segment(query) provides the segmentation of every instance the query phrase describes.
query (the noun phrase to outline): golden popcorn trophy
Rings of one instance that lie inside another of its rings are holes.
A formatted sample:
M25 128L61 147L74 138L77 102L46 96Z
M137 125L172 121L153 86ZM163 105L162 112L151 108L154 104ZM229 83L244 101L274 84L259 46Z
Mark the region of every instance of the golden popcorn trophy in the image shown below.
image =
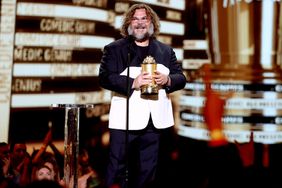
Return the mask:
M141 63L142 68L142 72L148 72L149 74L149 75L153 76L157 68L157 64L155 60L152 56L147 56L143 61L142 65ZM158 86L155 81L154 78L151 83L143 86L141 86L141 95L153 95L158 94Z

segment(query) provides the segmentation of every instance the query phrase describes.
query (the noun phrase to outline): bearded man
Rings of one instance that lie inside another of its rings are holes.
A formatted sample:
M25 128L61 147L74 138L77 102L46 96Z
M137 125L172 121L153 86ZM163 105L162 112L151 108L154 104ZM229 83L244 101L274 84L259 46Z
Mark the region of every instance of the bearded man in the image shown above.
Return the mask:
M105 46L104 49L99 72L99 82L102 87L113 92L109 116L110 143L109 162L106 177L106 186L111 187L116 184L123 188L127 186L129 177L129 187L140 188L148 188L154 181L158 160L160 136L164 130L173 126L174 122L172 103L170 93L184 88L186 83L186 78L182 71L181 64L177 62L174 50L169 46L161 42L156 39L160 29L160 23L157 14L147 4L134 4L129 8L124 17L121 32L122 38ZM142 70L141 65L143 61L148 56L156 62L156 69L153 74ZM153 95L142 95L141 88L153 82L157 84L158 92ZM138 162L138 168L134 168L134 172L129 171L129 176L127 174L128 154L131 161L134 156ZM137 151L137 155L132 154L132 151Z

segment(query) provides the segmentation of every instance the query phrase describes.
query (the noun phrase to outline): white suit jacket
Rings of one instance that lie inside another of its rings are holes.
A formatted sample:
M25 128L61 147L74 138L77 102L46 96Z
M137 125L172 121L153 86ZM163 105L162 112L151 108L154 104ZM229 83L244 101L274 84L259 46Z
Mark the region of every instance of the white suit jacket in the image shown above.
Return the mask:
M135 90L129 99L129 124L128 126L129 130L139 130L144 129L147 125L151 113L152 120L155 127L160 129L169 127L174 125L174 119L173 115L172 102L170 96L166 93L164 89L160 89L158 94L157 99L151 98L141 98L140 90ZM109 128L126 130L126 96L118 94L114 92L112 97L110 110L109 117ZM141 71L141 67L130 67L130 77L135 78L139 75ZM157 64L157 70L165 74L169 75L169 69L161 64ZM128 70L124 70L120 75L126 75L127 71Z

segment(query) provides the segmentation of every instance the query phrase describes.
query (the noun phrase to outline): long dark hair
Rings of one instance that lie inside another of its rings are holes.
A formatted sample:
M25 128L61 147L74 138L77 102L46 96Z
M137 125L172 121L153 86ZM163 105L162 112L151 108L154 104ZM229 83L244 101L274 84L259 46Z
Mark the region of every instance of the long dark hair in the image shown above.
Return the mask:
M158 15L155 12L152 8L145 4L136 4L132 5L126 13L125 13L122 25L120 31L121 35L124 37L128 36L128 32L127 30L131 22L131 20L134 14L136 9L145 9L146 11L147 16L150 17L152 23L154 27L154 32L152 36L152 37L156 37L159 33L160 29L160 23Z

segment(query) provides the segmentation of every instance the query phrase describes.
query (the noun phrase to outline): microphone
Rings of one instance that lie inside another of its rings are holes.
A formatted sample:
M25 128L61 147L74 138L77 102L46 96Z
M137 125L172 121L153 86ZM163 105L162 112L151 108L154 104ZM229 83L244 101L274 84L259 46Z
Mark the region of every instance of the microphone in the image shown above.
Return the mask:
M128 49L128 67L130 63L133 58L133 57L135 53L134 42L135 44L135 37L132 35L128 35L127 39L128 41L128 47L127 45Z
M128 45L127 64L127 72L126 83L127 87L126 102L126 125L125 144L125 162L126 160L125 167L125 183L126 187L128 187L129 171L129 132L129 101L131 88L130 83L130 65L132 57L133 51L133 46L134 38L131 34L127 37L128 41Z
M129 52L132 52L133 50L133 44L135 40L135 37L132 35L128 35L128 46Z

